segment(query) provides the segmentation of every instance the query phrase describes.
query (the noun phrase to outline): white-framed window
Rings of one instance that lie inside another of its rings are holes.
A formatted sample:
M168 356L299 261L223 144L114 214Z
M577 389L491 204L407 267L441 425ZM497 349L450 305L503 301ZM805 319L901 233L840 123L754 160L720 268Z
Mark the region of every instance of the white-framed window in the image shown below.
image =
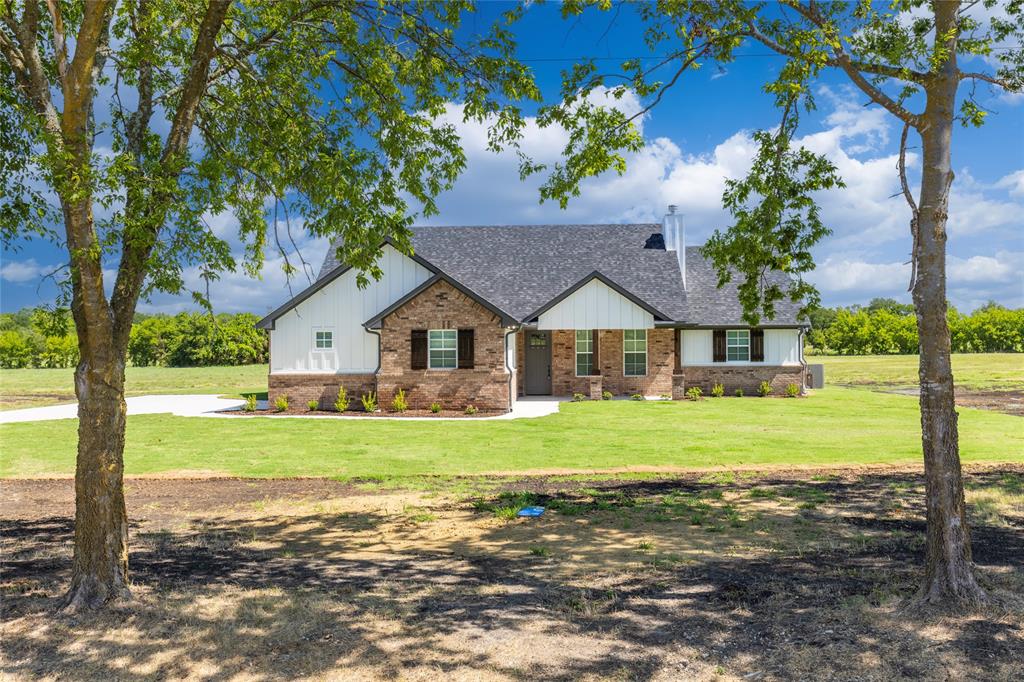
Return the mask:
M585 376L591 376L593 368L593 332L590 330L576 330L576 376L580 377Z
M647 374L647 329L628 330L623 330L624 372L624 376L643 376Z
M326 330L320 329L314 331L313 347L315 351L321 352L333 350L333 330Z
M428 369L455 369L457 365L457 341L458 333L456 329L428 330Z
M750 362L750 334L749 330L727 330L726 335L726 362Z

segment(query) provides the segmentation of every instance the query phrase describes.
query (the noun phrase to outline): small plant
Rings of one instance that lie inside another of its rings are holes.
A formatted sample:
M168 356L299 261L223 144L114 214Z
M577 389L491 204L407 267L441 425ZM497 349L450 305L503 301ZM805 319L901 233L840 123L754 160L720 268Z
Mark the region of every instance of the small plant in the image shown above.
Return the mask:
M659 399L664 401L668 401L672 400L672 396L669 394L662 393L664 394L660 394Z
M464 413L467 415L474 415L478 413L478 409L473 405L471 404L466 406Z
M256 411L257 407L257 399L255 394L248 394L245 398L245 403L243 409L247 412L252 412Z
M430 411L434 414L438 414L442 411L442 406L440 402L435 401L430 404Z
M307 407L309 411L316 411L319 407L319 401L315 399L307 401Z
M644 401L645 397L641 394L639 393L635 393L630 396L630 400L637 401Z
M586 400L587 396L582 393L577 392L572 394L572 402L582 402Z
M744 392L742 388L737 388L734 393L736 397L740 398L744 397Z
M601 399L607 401L611 400L613 399L613 395L610 391L606 390L604 390L601 395Z
M693 386L686 390L686 397L690 400L697 401L701 399L703 394L702 389L698 386Z
M365 411L369 413L376 412L378 408L377 396L375 392L372 391L362 395L360 399L362 405Z
M758 393L761 397L765 397L772 393L773 390L771 384L767 380L763 380L760 384L758 388Z
M399 389L393 399L391 405L393 410L398 413L404 412L408 409L408 405L404 389Z
M786 396L790 398L794 398L800 396L800 386L795 383L789 383L786 387L785 392Z
M343 386L339 386L337 398L334 403L335 409L339 412L344 412L348 410L350 402L345 388Z
M277 412L283 412L287 410L289 406L289 399L286 395L282 395L275 399L274 404Z
M545 557L550 556L551 552L547 547L539 546L531 546L529 549L530 554L534 556L541 557Z
M637 545L637 551L642 552L652 551L655 547L654 543L648 540L642 540Z
M725 393L725 389L723 384L719 383L715 383L711 389L711 393L712 397L718 398L723 397Z

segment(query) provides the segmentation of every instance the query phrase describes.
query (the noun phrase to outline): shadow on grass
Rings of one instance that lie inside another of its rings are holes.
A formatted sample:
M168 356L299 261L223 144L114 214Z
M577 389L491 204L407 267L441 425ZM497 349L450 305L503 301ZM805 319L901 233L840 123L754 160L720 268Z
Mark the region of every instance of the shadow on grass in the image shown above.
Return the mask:
M139 601L99 616L73 620L46 616L67 577L72 521L65 517L2 521L6 673L16 677L57 676L136 680L181 677L229 678L236 675L270 679L343 672L353 677L497 676L519 679L706 677L723 670L736 676L927 678L953 671L954 676L980 679L1011 678L1024 642L1019 617L977 617L945 620L945 635L906 621L891 604L912 594L919 580L920 546L917 526L895 525L876 514L889 496L912 489L920 481L875 475L852 481L764 479L723 484L673 481L603 481L560 492L536 490L531 501L576 505L575 514L556 528L557 543L602 543L617 531L603 526L593 535L573 535L573 521L625 509L634 514L654 497L681 500L713 499L715 489L760 490L849 514L840 520L817 518L818 508L778 513L769 523L818 523L829 534L837 523L881 532L869 540L813 549L791 546L760 558L709 550L700 534L694 542L705 554L699 559L613 571L599 565L585 580L559 572L557 561L541 556L500 557L492 548L510 541L503 525L496 525L471 543L440 541L442 550L379 551L367 556L342 555L341 537L376 532L395 521L387 512L316 513L245 520L207 515L175 530L134 531L131 569ZM987 573L1018 572L1024 559L1024 533L1014 527L974 527L975 558ZM971 483L1012 491L1019 479L996 473ZM686 534L688 524L669 521L667 527ZM484 501L495 506L510 499L496 494Z

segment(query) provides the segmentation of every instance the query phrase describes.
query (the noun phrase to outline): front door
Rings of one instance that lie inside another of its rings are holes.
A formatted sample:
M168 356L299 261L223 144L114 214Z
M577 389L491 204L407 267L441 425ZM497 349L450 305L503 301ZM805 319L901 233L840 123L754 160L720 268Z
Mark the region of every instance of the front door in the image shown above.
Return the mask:
M552 391L551 374L551 335L550 331L531 330L526 332L525 347L525 385L524 390L527 395L550 395Z

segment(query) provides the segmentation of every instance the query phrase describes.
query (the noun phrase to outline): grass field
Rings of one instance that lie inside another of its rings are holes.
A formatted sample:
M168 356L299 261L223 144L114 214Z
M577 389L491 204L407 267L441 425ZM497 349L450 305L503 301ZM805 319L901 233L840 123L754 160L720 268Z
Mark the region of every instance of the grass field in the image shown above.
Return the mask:
M312 419L273 417L218 419L148 415L129 418L125 458L127 474L206 472L255 477L306 476L366 477L376 476L450 475L537 470L590 470L628 467L811 466L898 463L918 463L920 456L918 402L912 397L833 387L801 399L722 398L693 402L591 402L562 404L560 414L530 420L444 422ZM76 425L75 420L0 425L3 453L0 476L66 475L74 472ZM961 451L964 461L1021 461L1024 456L1024 422L1019 417L963 408L960 419Z
M249 365L244 366L182 368L150 367L129 367L126 371L126 395L131 396L154 394L177 394L196 393L238 395L245 392L265 392L267 387L267 365ZM15 370L0 370L0 409L10 409L75 401L73 369L19 369Z
M808 356L806 362L824 364L826 385L840 385L893 388L899 389L916 387L918 383L918 355L890 356ZM976 391L989 390L1024 390L1024 353L992 353L988 354L953 354L954 379L956 386L961 389Z

